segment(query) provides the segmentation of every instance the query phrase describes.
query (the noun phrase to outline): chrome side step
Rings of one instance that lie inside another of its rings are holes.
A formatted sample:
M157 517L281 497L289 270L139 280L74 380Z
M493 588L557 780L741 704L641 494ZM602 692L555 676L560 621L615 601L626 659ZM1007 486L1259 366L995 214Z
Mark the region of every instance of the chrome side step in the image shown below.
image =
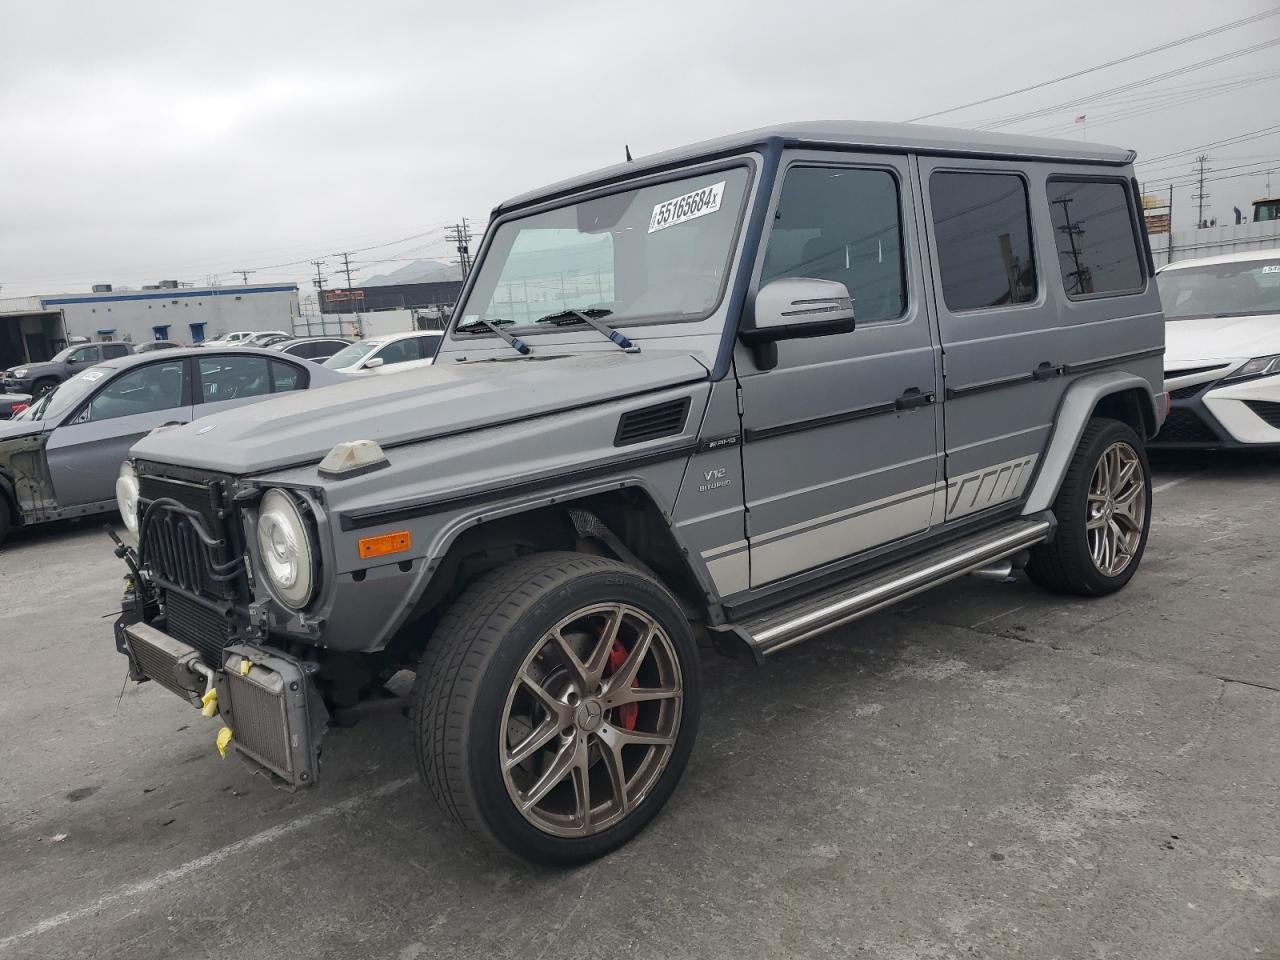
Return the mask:
M863 579L843 584L817 595L806 597L787 606L756 618L718 628L736 634L760 659L826 631L853 621L899 601L1008 557L1048 539L1052 530L1051 521L1036 517L1012 520L936 550L878 571Z

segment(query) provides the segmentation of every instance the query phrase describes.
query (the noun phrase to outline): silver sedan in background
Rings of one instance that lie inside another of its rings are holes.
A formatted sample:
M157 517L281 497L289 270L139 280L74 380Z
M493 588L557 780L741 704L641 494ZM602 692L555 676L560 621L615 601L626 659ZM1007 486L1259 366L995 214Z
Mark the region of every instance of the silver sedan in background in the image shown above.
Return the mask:
M116 509L115 480L132 444L157 426L183 422L289 391L310 389L350 381L345 375L275 351L246 347L215 349L175 349L126 356L98 364L70 378L9 421L0 422L0 542L12 528Z

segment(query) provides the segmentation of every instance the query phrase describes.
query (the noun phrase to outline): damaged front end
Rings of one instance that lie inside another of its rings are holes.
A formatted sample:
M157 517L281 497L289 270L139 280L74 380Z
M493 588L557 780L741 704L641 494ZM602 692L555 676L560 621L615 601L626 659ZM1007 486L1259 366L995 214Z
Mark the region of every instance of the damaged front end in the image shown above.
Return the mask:
M137 507L137 550L118 541L116 552L130 567L115 633L117 649L129 659L129 677L138 682L153 680L222 724L215 741L222 755L229 749L292 789L317 783L320 744L329 716L315 681L318 665L269 645L265 632L250 622L251 591L242 534L227 479L171 468L163 476L139 467Z

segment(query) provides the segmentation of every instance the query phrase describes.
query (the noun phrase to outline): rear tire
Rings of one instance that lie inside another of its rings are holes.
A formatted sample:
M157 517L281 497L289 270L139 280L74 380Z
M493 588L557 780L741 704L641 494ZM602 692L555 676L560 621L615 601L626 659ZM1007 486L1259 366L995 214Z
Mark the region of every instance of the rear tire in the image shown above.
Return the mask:
M691 753L699 721L701 686L698 654L690 626L676 599L655 579L614 560L573 553L545 553L492 570L467 587L446 612L428 644L412 693L411 726L419 774L442 809L477 839L539 864L571 865L598 858L632 839L656 815L674 790Z
M1103 596L1121 589L1134 575L1145 550L1150 526L1151 480L1144 444L1135 431L1124 422L1095 417L1087 425L1071 461L1052 509L1059 523L1052 541L1033 548L1026 572L1033 581L1049 591L1091 597Z
M4 495L0 492L0 544L3 544L9 533L12 525L12 518L10 505Z

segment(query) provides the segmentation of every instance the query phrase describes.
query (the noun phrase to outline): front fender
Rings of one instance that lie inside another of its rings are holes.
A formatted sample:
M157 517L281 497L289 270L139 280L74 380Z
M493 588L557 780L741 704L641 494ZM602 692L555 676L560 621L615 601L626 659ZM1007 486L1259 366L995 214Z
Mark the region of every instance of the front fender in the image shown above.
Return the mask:
M1145 406L1144 417L1151 424L1160 423L1150 382L1143 377L1119 371L1111 371L1085 375L1076 380L1067 388L1057 414L1053 432L1023 510L1026 515L1040 513L1049 509L1056 498L1072 456L1088 423L1098 406L1106 397L1135 390Z

